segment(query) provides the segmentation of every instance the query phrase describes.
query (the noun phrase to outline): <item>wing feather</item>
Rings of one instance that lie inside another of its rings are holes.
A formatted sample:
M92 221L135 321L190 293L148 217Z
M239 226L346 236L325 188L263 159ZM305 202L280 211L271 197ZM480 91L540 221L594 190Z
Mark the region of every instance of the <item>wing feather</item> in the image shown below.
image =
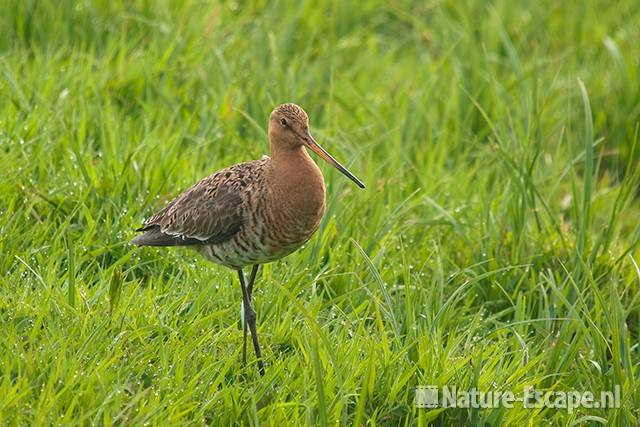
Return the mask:
M245 221L243 203L248 180L247 172L251 172L251 165L258 162L251 162L230 167L205 178L170 202L167 206L154 215L138 230L145 233L131 240L133 244L145 246L168 246L197 245L221 243L233 237L240 229Z

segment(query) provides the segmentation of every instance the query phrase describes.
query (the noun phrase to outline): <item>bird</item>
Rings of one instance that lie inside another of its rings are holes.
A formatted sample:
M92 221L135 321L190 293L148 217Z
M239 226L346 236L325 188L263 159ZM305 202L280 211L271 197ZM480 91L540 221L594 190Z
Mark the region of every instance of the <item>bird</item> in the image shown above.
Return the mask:
M252 293L259 266L285 257L304 245L318 229L326 209L326 190L322 172L306 149L312 151L364 190L365 184L361 181L317 143L309 131L308 114L296 104L287 103L278 106L270 114L268 124L268 137L270 144L270 155L257 160L236 164L209 175L173 199L163 208L147 220L135 231L143 232L132 239L131 243L138 246L185 246L195 249L207 260L236 271L242 292L243 336L242 363L246 366L248 329L249 329L260 375L265 375L265 370L256 327L256 313L252 306ZM245 281L244 268L251 266L250 278Z

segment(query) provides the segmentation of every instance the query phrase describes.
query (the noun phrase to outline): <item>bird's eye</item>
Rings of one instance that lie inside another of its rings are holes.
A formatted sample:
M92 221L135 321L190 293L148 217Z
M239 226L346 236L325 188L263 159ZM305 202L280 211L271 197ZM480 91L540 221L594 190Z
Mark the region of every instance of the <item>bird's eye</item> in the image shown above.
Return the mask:
M287 126L287 120L285 118L281 118L280 120L280 124L285 127Z

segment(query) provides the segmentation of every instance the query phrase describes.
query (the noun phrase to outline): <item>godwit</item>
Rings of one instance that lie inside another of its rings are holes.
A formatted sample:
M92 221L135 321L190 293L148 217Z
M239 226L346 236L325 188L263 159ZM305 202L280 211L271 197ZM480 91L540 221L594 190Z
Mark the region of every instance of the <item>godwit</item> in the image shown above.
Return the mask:
M325 211L325 188L323 174L304 148L309 148L363 189L364 184L321 147L309 133L307 113L296 104L283 104L272 111L269 120L268 133L272 157L234 165L208 176L174 199L137 230L145 233L134 238L131 243L142 246L190 246L202 254L206 259L237 271L242 292L244 325L242 361L246 365L247 325L250 331L260 374L265 375L256 327L256 314L251 305L252 291L259 264L268 263L286 256L308 241L319 225ZM243 268L252 265L249 281L245 282Z

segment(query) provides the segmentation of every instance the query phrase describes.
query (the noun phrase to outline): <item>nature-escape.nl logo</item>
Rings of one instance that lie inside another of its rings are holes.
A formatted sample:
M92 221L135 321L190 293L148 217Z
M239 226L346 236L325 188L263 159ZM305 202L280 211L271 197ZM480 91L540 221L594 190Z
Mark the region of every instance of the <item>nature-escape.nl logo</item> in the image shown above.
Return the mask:
M455 386L441 386L428 385L416 387L415 403L417 408L477 408L481 409L490 408L513 408L515 404L521 404L523 408L531 409L542 408L564 409L571 413L578 408L619 408L621 401L620 385L615 385L613 390L602 391L598 393L587 391L539 390L529 386L525 387L521 395L510 390L503 390L480 391L475 388L467 390L460 390Z

